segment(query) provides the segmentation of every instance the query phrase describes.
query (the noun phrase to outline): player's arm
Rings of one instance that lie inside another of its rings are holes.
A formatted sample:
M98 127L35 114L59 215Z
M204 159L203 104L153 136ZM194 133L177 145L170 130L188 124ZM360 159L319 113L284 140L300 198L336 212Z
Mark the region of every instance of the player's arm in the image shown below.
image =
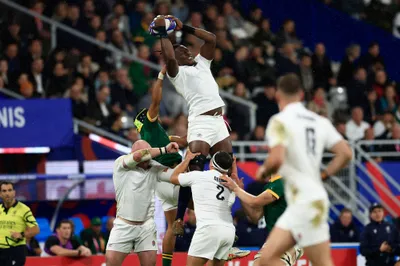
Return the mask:
M167 67L167 72L170 77L176 77L179 71L179 66L177 61L175 58L175 52L172 44L168 37L167 30L166 32L165 25L165 17L163 16L158 16L156 20L155 21L155 29L159 32L158 36L160 37L162 53L162 55Z
M126 155L122 156L122 164L123 168L127 169L131 169L136 167L139 163L150 160L160 155L168 153L174 153L178 152L179 148L178 144L173 142L172 142L167 145L167 146L160 148L158 148L142 149Z
M348 144L335 129L332 124L328 122L327 129L328 134L327 134L325 143L325 148L327 149L335 155L334 157L328 165L326 169L321 174L322 179L325 179L334 174L341 169L347 165L352 158L352 151Z
M200 51L200 55L207 59L208 60L213 60L214 58L215 51L216 45L216 38L215 34L212 33L202 29L193 27L187 25L183 25L183 23L177 18L172 16L168 16L172 18L176 21L177 26L176 30L182 29L182 31L186 33L191 34L204 41L204 43L201 47Z
M166 66L164 66L160 72L157 79L154 83L152 90L152 94L151 103L148 112L148 119L152 122L156 121L158 117L160 106L160 105L162 98L162 88L164 76L166 73Z
M173 142L179 143L178 144L180 148L186 148L188 146L187 137L188 136L179 137L181 136L169 136L170 141Z
M50 236L46 241L45 243L45 247L57 256L77 257L79 257L81 252L80 252L77 250L72 250L64 248L60 246L60 243L56 236Z
M188 150L185 158L179 165L175 167L173 172L170 178L170 181L172 184L185 186L186 185L190 185L190 181L189 183L191 173L188 173L184 174L187 170L190 162L193 158L201 154L199 153L192 153ZM193 176L193 171L192 174Z

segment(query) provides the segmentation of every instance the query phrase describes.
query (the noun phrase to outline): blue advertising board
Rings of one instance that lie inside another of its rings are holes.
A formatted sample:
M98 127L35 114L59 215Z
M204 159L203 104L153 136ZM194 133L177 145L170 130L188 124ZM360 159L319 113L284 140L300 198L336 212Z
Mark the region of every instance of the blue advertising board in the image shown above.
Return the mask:
M41 100L0 100L0 148L35 147L48 147L52 148L69 146L73 145L73 124L71 106L70 100L64 99Z

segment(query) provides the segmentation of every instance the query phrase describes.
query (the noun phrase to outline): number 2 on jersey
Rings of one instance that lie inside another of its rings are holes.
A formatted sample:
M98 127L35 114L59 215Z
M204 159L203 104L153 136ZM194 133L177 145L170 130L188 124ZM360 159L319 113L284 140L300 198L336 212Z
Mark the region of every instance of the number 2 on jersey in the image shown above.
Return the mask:
M222 201L223 199L224 201L225 197L221 195L224 191L224 187L220 185L217 185L217 187L220 191L216 196L217 199Z
M316 129L308 127L310 128L306 128L306 145L307 153L313 155L315 155L315 147L316 143L315 134L315 130Z

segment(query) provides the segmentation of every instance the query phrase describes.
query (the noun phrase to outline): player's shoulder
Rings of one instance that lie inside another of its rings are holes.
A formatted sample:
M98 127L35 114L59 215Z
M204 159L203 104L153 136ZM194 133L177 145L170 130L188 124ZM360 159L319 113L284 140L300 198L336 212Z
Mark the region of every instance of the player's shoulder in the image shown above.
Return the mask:
M26 211L24 212L30 211L30 208L25 204L20 201L18 201L18 205L16 206L18 206L18 210L23 212Z

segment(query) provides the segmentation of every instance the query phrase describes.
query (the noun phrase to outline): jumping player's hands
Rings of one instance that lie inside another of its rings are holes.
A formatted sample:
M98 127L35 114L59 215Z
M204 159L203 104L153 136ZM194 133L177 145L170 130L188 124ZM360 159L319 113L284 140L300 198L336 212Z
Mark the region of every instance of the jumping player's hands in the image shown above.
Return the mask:
M234 191L235 189L239 187L238 184L235 183L235 181L233 181L233 179L226 175L222 175L219 177L221 181L220 182L223 186L227 187L230 191Z
M266 169L265 168L262 164L257 170L256 175L256 180L261 181L265 180L264 179L264 174Z
M167 69L166 65L164 65L161 70L160 73L163 73L161 74L165 75L167 71Z
M179 146L176 142L172 142L170 143L165 147L167 152L170 153L177 153L179 150Z
M170 15L166 15L168 16L165 16L165 18L168 18L172 19L176 22L176 26L175 31L178 31L182 29L183 25L182 21L174 16Z
M236 160L238 159L234 156L233 155L232 171L231 175L231 179L241 188L244 189L243 177L239 179L238 174Z
M158 15L156 18L155 23L155 27L157 27L164 26L165 28L165 17L162 15Z

